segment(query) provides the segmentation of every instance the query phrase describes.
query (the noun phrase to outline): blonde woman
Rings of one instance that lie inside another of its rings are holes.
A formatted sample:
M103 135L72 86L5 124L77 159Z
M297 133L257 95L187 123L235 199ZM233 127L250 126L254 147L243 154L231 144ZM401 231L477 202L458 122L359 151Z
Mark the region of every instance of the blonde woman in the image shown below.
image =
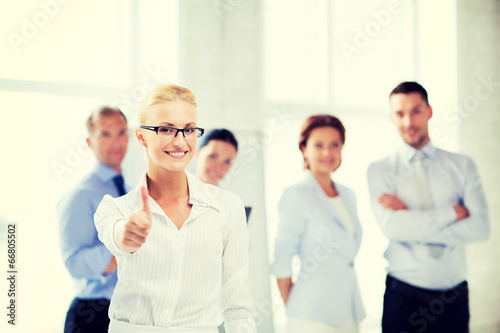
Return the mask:
M106 196L101 203L94 218L99 237L116 257L118 265L118 282L109 308L110 324L109 332L168 332L217 333L217 326L224 320L227 332L256 332L253 316L253 303L249 294L248 279L248 240L243 203L236 195L200 181L184 169L195 153L197 139L203 135L204 130L196 125L196 98L189 89L174 85L160 85L147 96L141 105L138 114L139 127L134 131L138 141L144 148L147 160L147 169L137 187L126 195L116 199Z

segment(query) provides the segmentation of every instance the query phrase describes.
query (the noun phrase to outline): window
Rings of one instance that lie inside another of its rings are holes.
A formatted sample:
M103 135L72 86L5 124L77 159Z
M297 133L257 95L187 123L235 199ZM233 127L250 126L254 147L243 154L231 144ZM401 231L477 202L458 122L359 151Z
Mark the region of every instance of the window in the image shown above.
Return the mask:
M264 72L265 95L268 100L307 104L320 105L326 104L328 100L328 74L328 55L327 0L310 1L294 0L281 0L277 1L264 1Z

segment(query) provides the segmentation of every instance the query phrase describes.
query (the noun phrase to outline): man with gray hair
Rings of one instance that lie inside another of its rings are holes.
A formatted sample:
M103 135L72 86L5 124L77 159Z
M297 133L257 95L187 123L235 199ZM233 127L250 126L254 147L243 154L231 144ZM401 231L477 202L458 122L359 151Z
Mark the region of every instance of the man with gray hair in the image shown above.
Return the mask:
M107 332L109 323L108 312L111 297L117 281L117 266L115 257L111 254L98 238L94 223L93 216L104 195L109 194L115 197L120 196L126 193L124 181L121 171L121 163L126 154L129 136L127 129L127 121L125 115L118 109L105 106L91 113L86 123L88 131L87 143L95 155L97 162L91 173L81 180L75 188L61 198L57 208L58 212L60 241L62 254L65 265L73 279L76 291L76 295L67 313L64 331L66 333Z

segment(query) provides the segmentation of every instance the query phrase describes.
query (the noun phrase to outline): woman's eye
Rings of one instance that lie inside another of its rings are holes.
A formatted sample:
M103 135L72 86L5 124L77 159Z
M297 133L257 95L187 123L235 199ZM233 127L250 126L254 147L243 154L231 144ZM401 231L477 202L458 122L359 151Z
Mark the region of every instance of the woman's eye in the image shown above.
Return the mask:
M216 159L217 157L217 155L216 154L212 154L208 156L212 159Z
M187 134L191 134L196 130L192 128L187 128L189 129L184 129L184 132Z
M160 127L159 130L159 132L164 133L171 133L174 131L170 128L166 127Z

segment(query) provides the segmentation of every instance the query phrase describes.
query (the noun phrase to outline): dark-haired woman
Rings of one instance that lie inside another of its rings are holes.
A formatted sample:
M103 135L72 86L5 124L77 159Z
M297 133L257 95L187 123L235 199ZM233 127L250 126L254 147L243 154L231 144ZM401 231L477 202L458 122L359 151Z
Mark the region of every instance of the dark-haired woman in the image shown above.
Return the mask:
M203 137L195 156L197 161L196 175L202 181L216 186L227 173L231 167L234 159L236 157L238 146L237 140L231 131L223 128L219 129L214 129L210 131Z

